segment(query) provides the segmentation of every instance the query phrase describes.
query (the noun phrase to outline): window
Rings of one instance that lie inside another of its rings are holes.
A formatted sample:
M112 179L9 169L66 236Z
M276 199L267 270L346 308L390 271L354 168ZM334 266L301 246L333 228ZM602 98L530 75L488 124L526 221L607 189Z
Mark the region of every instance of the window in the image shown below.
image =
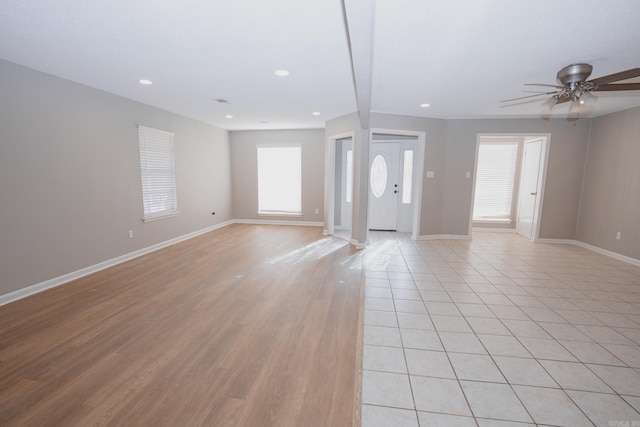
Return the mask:
M413 150L405 150L404 153L403 174L402 189L402 204L410 204L412 199L412 190L413 168Z
M511 214L512 200L518 148L517 143L480 143L478 156L476 182L473 217L474 220L510 220Z
M352 203L353 191L353 150L349 149L346 152L346 178L345 182L346 188L345 195L346 203Z
M278 147L258 146L257 151L258 175L258 214L301 215L301 146L282 146Z
M144 220L151 220L177 214L177 203L173 141L174 134L160 130L139 126L139 143L144 216Z
M373 195L376 198L380 198L384 193L386 189L387 183L388 171L387 164L386 160L383 155L379 154L375 156L375 157L372 163L371 170L370 184Z

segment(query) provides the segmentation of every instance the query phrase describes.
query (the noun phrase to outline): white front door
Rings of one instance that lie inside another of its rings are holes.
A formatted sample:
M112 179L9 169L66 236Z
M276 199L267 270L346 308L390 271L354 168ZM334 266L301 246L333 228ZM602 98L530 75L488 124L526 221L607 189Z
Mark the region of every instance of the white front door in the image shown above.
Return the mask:
M536 200L538 196L538 189L539 173L542 149L542 140L536 140L525 143L522 179L518 207L518 214L516 232L524 237L531 238L533 233L533 226Z
M369 205L368 228L374 230L396 230L397 226L399 191L399 167L400 147L400 143L373 143L372 146L369 189Z

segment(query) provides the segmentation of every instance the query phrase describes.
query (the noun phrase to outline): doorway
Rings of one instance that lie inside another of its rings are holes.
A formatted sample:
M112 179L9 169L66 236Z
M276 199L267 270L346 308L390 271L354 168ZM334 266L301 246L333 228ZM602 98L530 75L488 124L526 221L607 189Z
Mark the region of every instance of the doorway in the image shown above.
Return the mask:
M486 231L508 231L519 234L533 241L538 241L550 142L550 134L478 134L476 150L476 160L469 230ZM506 148L512 145L511 152ZM503 170L507 164L511 165Z
M410 135L391 135L373 133L370 158L369 201L368 230L411 232L413 228L415 189L416 152L418 137Z
M335 163L335 187L334 218L334 225L335 235L350 240L350 234L352 222L353 208L353 175L354 171L353 146L353 137L349 137L336 140Z
M417 131L375 128L368 130L369 134L365 138L353 131L332 135L327 138L325 174L325 225L324 234L347 239L359 249L366 247L368 241L367 234L362 234L360 227L354 228L356 221L360 224L366 224L370 213L369 204L369 182L363 182L358 169L366 168L368 173L371 160L370 151L374 137L376 141L390 137L397 142L414 144L413 151L409 154L401 152L401 159L407 158L406 164L411 164L414 169L410 171L413 179L407 179L403 174L403 180L410 183L411 190L404 193L404 199L399 209L397 230L411 232L411 237L414 241L419 238L420 232L421 208L424 161L425 153L425 131ZM342 176L342 165L338 166L337 157L341 156L338 141L346 138L351 138L353 149L353 184L351 224L349 230L345 230L341 219L342 211L340 213L340 226L343 230L336 229L337 216L336 207L340 199L337 195L343 191L338 175ZM359 209L354 208L362 198L364 192L367 196L366 206L360 205ZM361 159L362 148L358 148L363 142L367 144L366 157ZM364 227L366 231L370 227Z
M355 157L353 152L355 132L349 132L328 137L326 147L326 156L327 162L325 172L325 227L323 234L337 237L351 242L353 210L353 192Z

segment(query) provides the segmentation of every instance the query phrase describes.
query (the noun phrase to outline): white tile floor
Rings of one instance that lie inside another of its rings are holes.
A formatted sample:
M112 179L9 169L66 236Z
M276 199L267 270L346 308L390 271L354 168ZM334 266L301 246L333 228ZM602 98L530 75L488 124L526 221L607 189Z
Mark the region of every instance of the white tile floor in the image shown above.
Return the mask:
M472 240L411 241L407 234L371 232L371 244L365 251L365 320L363 362L362 425L366 427L439 426L640 426L640 268L570 245L534 244L515 234L475 232Z

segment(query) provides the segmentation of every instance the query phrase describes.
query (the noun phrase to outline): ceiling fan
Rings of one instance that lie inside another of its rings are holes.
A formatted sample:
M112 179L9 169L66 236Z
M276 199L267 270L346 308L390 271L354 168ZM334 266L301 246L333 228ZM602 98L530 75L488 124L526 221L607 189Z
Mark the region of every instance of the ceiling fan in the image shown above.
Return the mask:
M508 102L541 96L552 95L549 99L542 104L543 108L541 115L545 120L549 118L554 106L571 101L569 117L578 118L581 112L588 114L598 99L591 92L640 90L640 83L613 83L640 76L640 68L635 68L590 80L586 79L591 75L593 68L590 64L580 63L566 66L557 73L557 81L560 85L538 84L524 84L528 86L540 86L551 87L556 90L545 92L537 92L533 95L505 100L500 102Z

